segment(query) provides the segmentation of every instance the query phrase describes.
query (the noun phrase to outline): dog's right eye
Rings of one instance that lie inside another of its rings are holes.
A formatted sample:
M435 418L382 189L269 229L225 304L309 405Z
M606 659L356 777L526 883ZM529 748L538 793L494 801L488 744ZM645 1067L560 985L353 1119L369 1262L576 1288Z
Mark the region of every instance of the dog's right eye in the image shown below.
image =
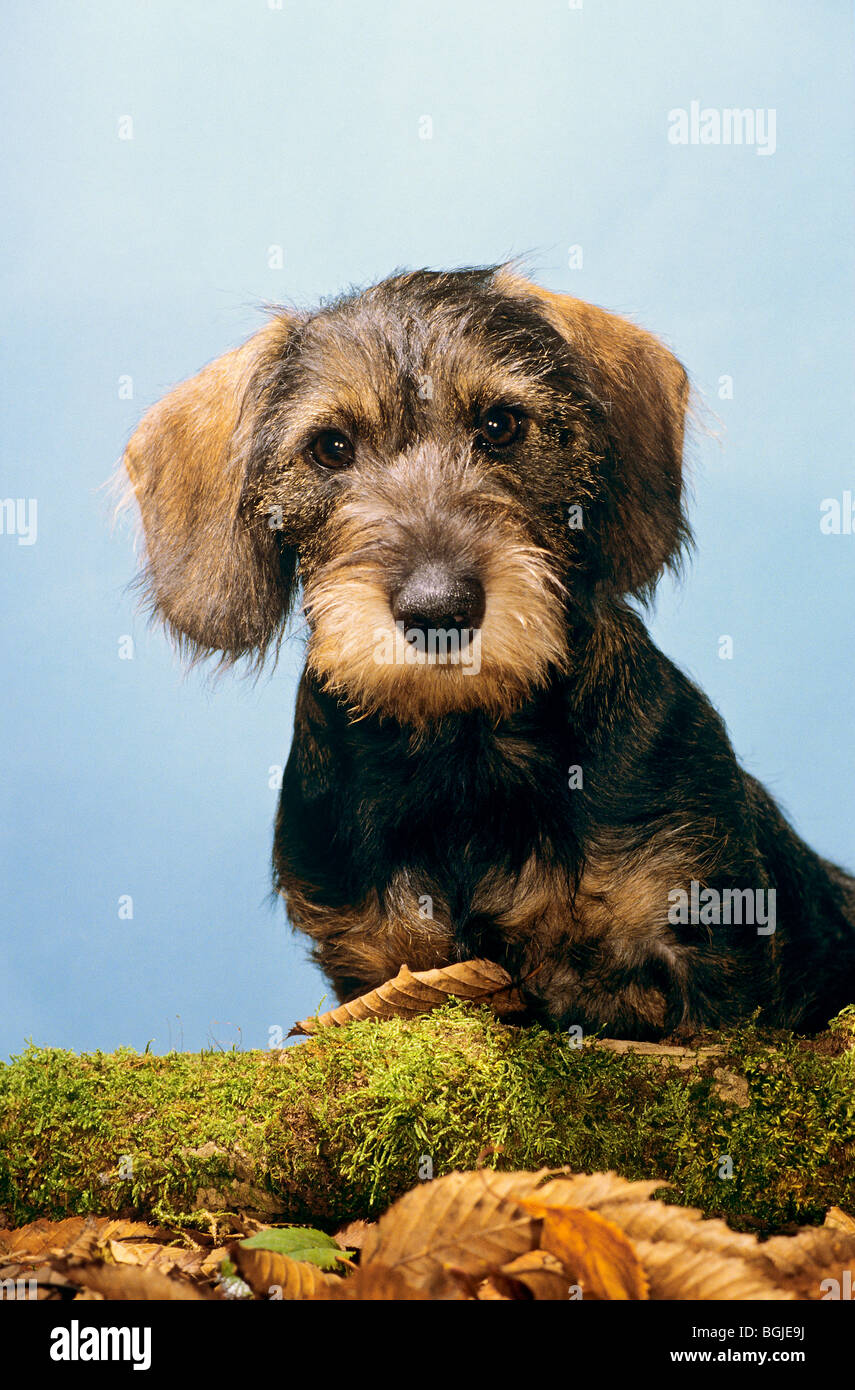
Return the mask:
M354 458L354 447L352 441L343 433L336 431L324 431L316 437L310 446L309 452L314 461L327 469L340 469L350 465Z

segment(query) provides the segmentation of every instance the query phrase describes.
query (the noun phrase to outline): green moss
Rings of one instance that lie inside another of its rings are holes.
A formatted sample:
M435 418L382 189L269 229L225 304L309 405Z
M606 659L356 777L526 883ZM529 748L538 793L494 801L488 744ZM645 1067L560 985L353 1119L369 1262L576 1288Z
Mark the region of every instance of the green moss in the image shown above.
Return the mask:
M272 1219L332 1223L377 1212L427 1174L474 1167L485 1149L490 1163L503 1169L567 1165L576 1170L614 1169L631 1178L657 1177L674 1184L674 1199L761 1231L820 1219L831 1203L855 1210L855 1074L851 1052L835 1057L786 1035L764 1036L751 1027L715 1040L724 1051L686 1071L667 1061L614 1052L593 1042L578 1049L566 1037L505 1026L487 1012L455 1003L413 1020L360 1024L324 1033L283 1053L138 1054L129 1050L80 1056L53 1049L31 1049L0 1070L0 1205L12 1221L93 1211L201 1224L207 1210L250 1210ZM740 1102L721 1098L721 1068L740 1083Z

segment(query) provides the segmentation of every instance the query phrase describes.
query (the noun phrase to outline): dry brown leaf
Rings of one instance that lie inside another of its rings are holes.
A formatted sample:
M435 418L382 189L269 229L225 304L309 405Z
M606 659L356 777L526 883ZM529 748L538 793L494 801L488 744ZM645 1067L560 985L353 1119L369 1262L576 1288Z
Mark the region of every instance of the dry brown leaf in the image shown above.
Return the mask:
M519 1207L519 1200L533 1192L547 1173L506 1173L481 1170L467 1173L453 1173L419 1186L399 1199L368 1233L362 1252L362 1269L376 1262L402 1273L408 1282L432 1292L448 1290L453 1281L446 1266L454 1266L466 1272L483 1275L485 1268L499 1267L535 1246L539 1223Z
M209 1297L185 1279L171 1278L155 1270L138 1266L109 1264L99 1261L91 1261L62 1267L62 1271L74 1285L109 1300L180 1301L200 1301Z
M411 1285L400 1271L390 1269L377 1261L368 1268L360 1268L353 1277L343 1279L329 1275L324 1281L324 1288L314 1295L315 1299L338 1301L428 1301L431 1295Z
M553 1179L536 1192L537 1199L557 1205L585 1205L614 1223L632 1240L637 1253L650 1252L641 1259L650 1280L651 1299L727 1299L782 1298L795 1294L804 1298L820 1298L819 1286L824 1277L838 1277L846 1252L834 1239L844 1234L829 1227L811 1228L794 1237L778 1237L761 1244L755 1235L734 1232L720 1219L704 1219L701 1211L650 1200L651 1193L663 1186L654 1181L637 1183L617 1178L612 1173Z
M600 1300L645 1300L648 1292L646 1276L631 1243L619 1228L595 1212L569 1209L544 1202L539 1193L535 1197L523 1199L519 1205L543 1222L540 1243L541 1248L558 1258L573 1281L581 1286L585 1297Z
M706 1250L722 1255L730 1255L745 1259L755 1258L759 1249L756 1236L734 1232L720 1219L703 1219L702 1213L697 1209L673 1206L660 1201L648 1201L603 1202L598 1209L600 1214L612 1221L632 1240L665 1241L698 1250Z
M130 1265L157 1269L164 1273L178 1270L191 1277L200 1276L209 1257L205 1251L156 1244L151 1242L141 1242L110 1240L108 1244L109 1253L118 1265Z
M202 1262L201 1271L202 1276L209 1278L219 1276L223 1259L229 1258L229 1247L221 1246L213 1249L206 1253Z
M756 1256L758 1262L779 1285L805 1300L818 1300L823 1298L822 1281L835 1278L843 1287L846 1271L855 1271L855 1234L824 1226L803 1229L794 1236L776 1236L758 1246Z
M272 1290L282 1291L279 1295L285 1301L306 1300L324 1292L327 1280L319 1266L307 1261L298 1261L277 1252L260 1248L247 1248L237 1244L232 1251L232 1257L242 1276L256 1294L272 1297Z
M174 1240L174 1233L164 1228L151 1226L146 1223L107 1219L104 1223L100 1233L104 1241L123 1241L127 1240L138 1241L144 1240L161 1242ZM95 1218L99 1225L101 1219Z
M345 1250L362 1250L368 1233L374 1224L358 1219L348 1223L335 1233L333 1238Z
M300 1034L311 1035L326 1027L343 1026L355 1021L396 1017L409 1017L429 1011L454 997L487 1004L499 1015L519 1010L521 1001L509 974L494 962L477 959L458 963L441 969L413 972L403 963L397 976L372 991L319 1016L300 1021L293 1026L289 1036Z
M17 1247L18 1267L38 1277L39 1298L50 1297L55 1289L78 1289L77 1297L113 1297L186 1298L188 1294L175 1290L175 1280L169 1280L163 1285L140 1285L129 1272L130 1268L153 1271L162 1276L177 1272L195 1279L205 1279L217 1271L226 1251L211 1252L198 1246L190 1249L164 1242L176 1240L173 1232L144 1223L90 1216L68 1218L58 1222L42 1220L16 1230L2 1232L3 1243ZM214 1253L218 1257L212 1267L209 1263Z
M653 1300L726 1301L787 1300L793 1296L781 1289L755 1265L738 1257L721 1255L709 1250L700 1250L667 1241L638 1240L634 1243L636 1252L649 1278L650 1296Z
M110 1241L143 1241L160 1242L173 1239L171 1232L142 1223L90 1216L78 1216L63 1219L57 1222L41 1219L15 1230L0 1231L0 1252L13 1254L20 1259L36 1259L55 1251L65 1252L94 1251L101 1247L106 1248Z
M511 1301L511 1295L499 1291L499 1289L493 1279L489 1278L482 1281L478 1287L476 1296L478 1301ZM514 1289L524 1287L508 1279L508 1285L513 1284Z
M42 1218L17 1229L0 1231L0 1251L25 1258L42 1256L53 1249L65 1249L78 1238L87 1226L93 1224L95 1218L71 1217L57 1222Z
M610 1171L600 1173L551 1176L538 1191L538 1198L548 1205L575 1209L581 1207L591 1210L598 1210L606 1203L632 1203L647 1202L654 1192L667 1189L669 1184L662 1180L635 1181L623 1178Z
M855 1218L839 1207L833 1205L825 1215L824 1227L840 1230L849 1233L855 1234Z
M26 1264L13 1264L0 1266L0 1283L5 1284L6 1280L20 1281L21 1297L26 1299L47 1300L55 1300L61 1298L64 1291L74 1290L73 1282L46 1264L35 1261L31 1261ZM34 1285L29 1284L32 1278Z
M487 1281L483 1276L483 1270L476 1274L452 1264L447 1264L443 1266L446 1276L445 1295L448 1299L455 1298L474 1301L483 1298L505 1297L504 1295L486 1289ZM454 1291L455 1287L457 1291L455 1295Z
M823 1279L834 1278L843 1286L843 1272L855 1263L855 1236L833 1224L805 1229L794 1236L780 1236L762 1243L753 1235L734 1232L720 1219L705 1219L699 1210L650 1200L651 1194L665 1185L655 1181L631 1182L609 1173L553 1178L536 1192L536 1200L559 1206L582 1206L593 1209L620 1228L640 1252L642 1248L651 1252L642 1260L651 1282L650 1295L653 1299L766 1298L821 1299ZM729 1263L724 1265L710 1256L726 1257Z
M556 1256L543 1249L529 1251L503 1266L502 1270L490 1275L491 1280L499 1290L504 1290L503 1280L512 1281L525 1287L534 1299L540 1301L564 1301L568 1299L571 1280L562 1263Z
M78 1236L86 1224L86 1217L72 1217L55 1223L43 1218L16 1229L0 1231L0 1252L11 1254L24 1258L39 1256L56 1247L64 1247Z

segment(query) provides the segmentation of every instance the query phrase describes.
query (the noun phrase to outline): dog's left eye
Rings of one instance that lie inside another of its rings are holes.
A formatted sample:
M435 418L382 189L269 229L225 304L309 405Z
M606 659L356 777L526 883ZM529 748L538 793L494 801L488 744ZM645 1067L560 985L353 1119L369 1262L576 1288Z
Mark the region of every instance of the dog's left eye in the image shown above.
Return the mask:
M347 467L354 461L354 449L352 441L341 432L328 430L323 432L316 437L310 446L309 452L314 460L325 468L336 469Z
M521 417L519 413L507 407L494 406L485 411L482 415L479 423L478 442L494 448L504 448L516 440L521 431Z

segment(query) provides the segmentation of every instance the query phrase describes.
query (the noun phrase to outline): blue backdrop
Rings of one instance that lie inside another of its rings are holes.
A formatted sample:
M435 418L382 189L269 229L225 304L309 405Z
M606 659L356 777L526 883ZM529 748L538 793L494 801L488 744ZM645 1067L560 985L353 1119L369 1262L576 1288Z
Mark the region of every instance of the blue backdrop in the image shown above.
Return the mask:
M0 953L0 1055L27 1039L77 1048L267 1045L271 1030L315 1009L325 985L267 897L275 770L287 757L299 648L292 642L274 675L258 684L183 675L161 632L147 630L124 587L134 569L129 533L111 533L103 484L144 407L258 326L263 301L306 302L404 266L452 267L525 253L541 281L628 314L666 338L686 363L709 416L691 448L698 554L682 589L663 585L652 627L663 648L699 680L725 716L740 757L784 801L800 831L826 855L855 862L852 694L855 535L821 531L822 503L855 491L851 425L853 72L850 7L841 0L656 0L525 0L360 0L157 0L13 1L5 6L0 98L5 172L1 563L3 579L2 781L4 804ZM746 111L739 145L726 111Z

